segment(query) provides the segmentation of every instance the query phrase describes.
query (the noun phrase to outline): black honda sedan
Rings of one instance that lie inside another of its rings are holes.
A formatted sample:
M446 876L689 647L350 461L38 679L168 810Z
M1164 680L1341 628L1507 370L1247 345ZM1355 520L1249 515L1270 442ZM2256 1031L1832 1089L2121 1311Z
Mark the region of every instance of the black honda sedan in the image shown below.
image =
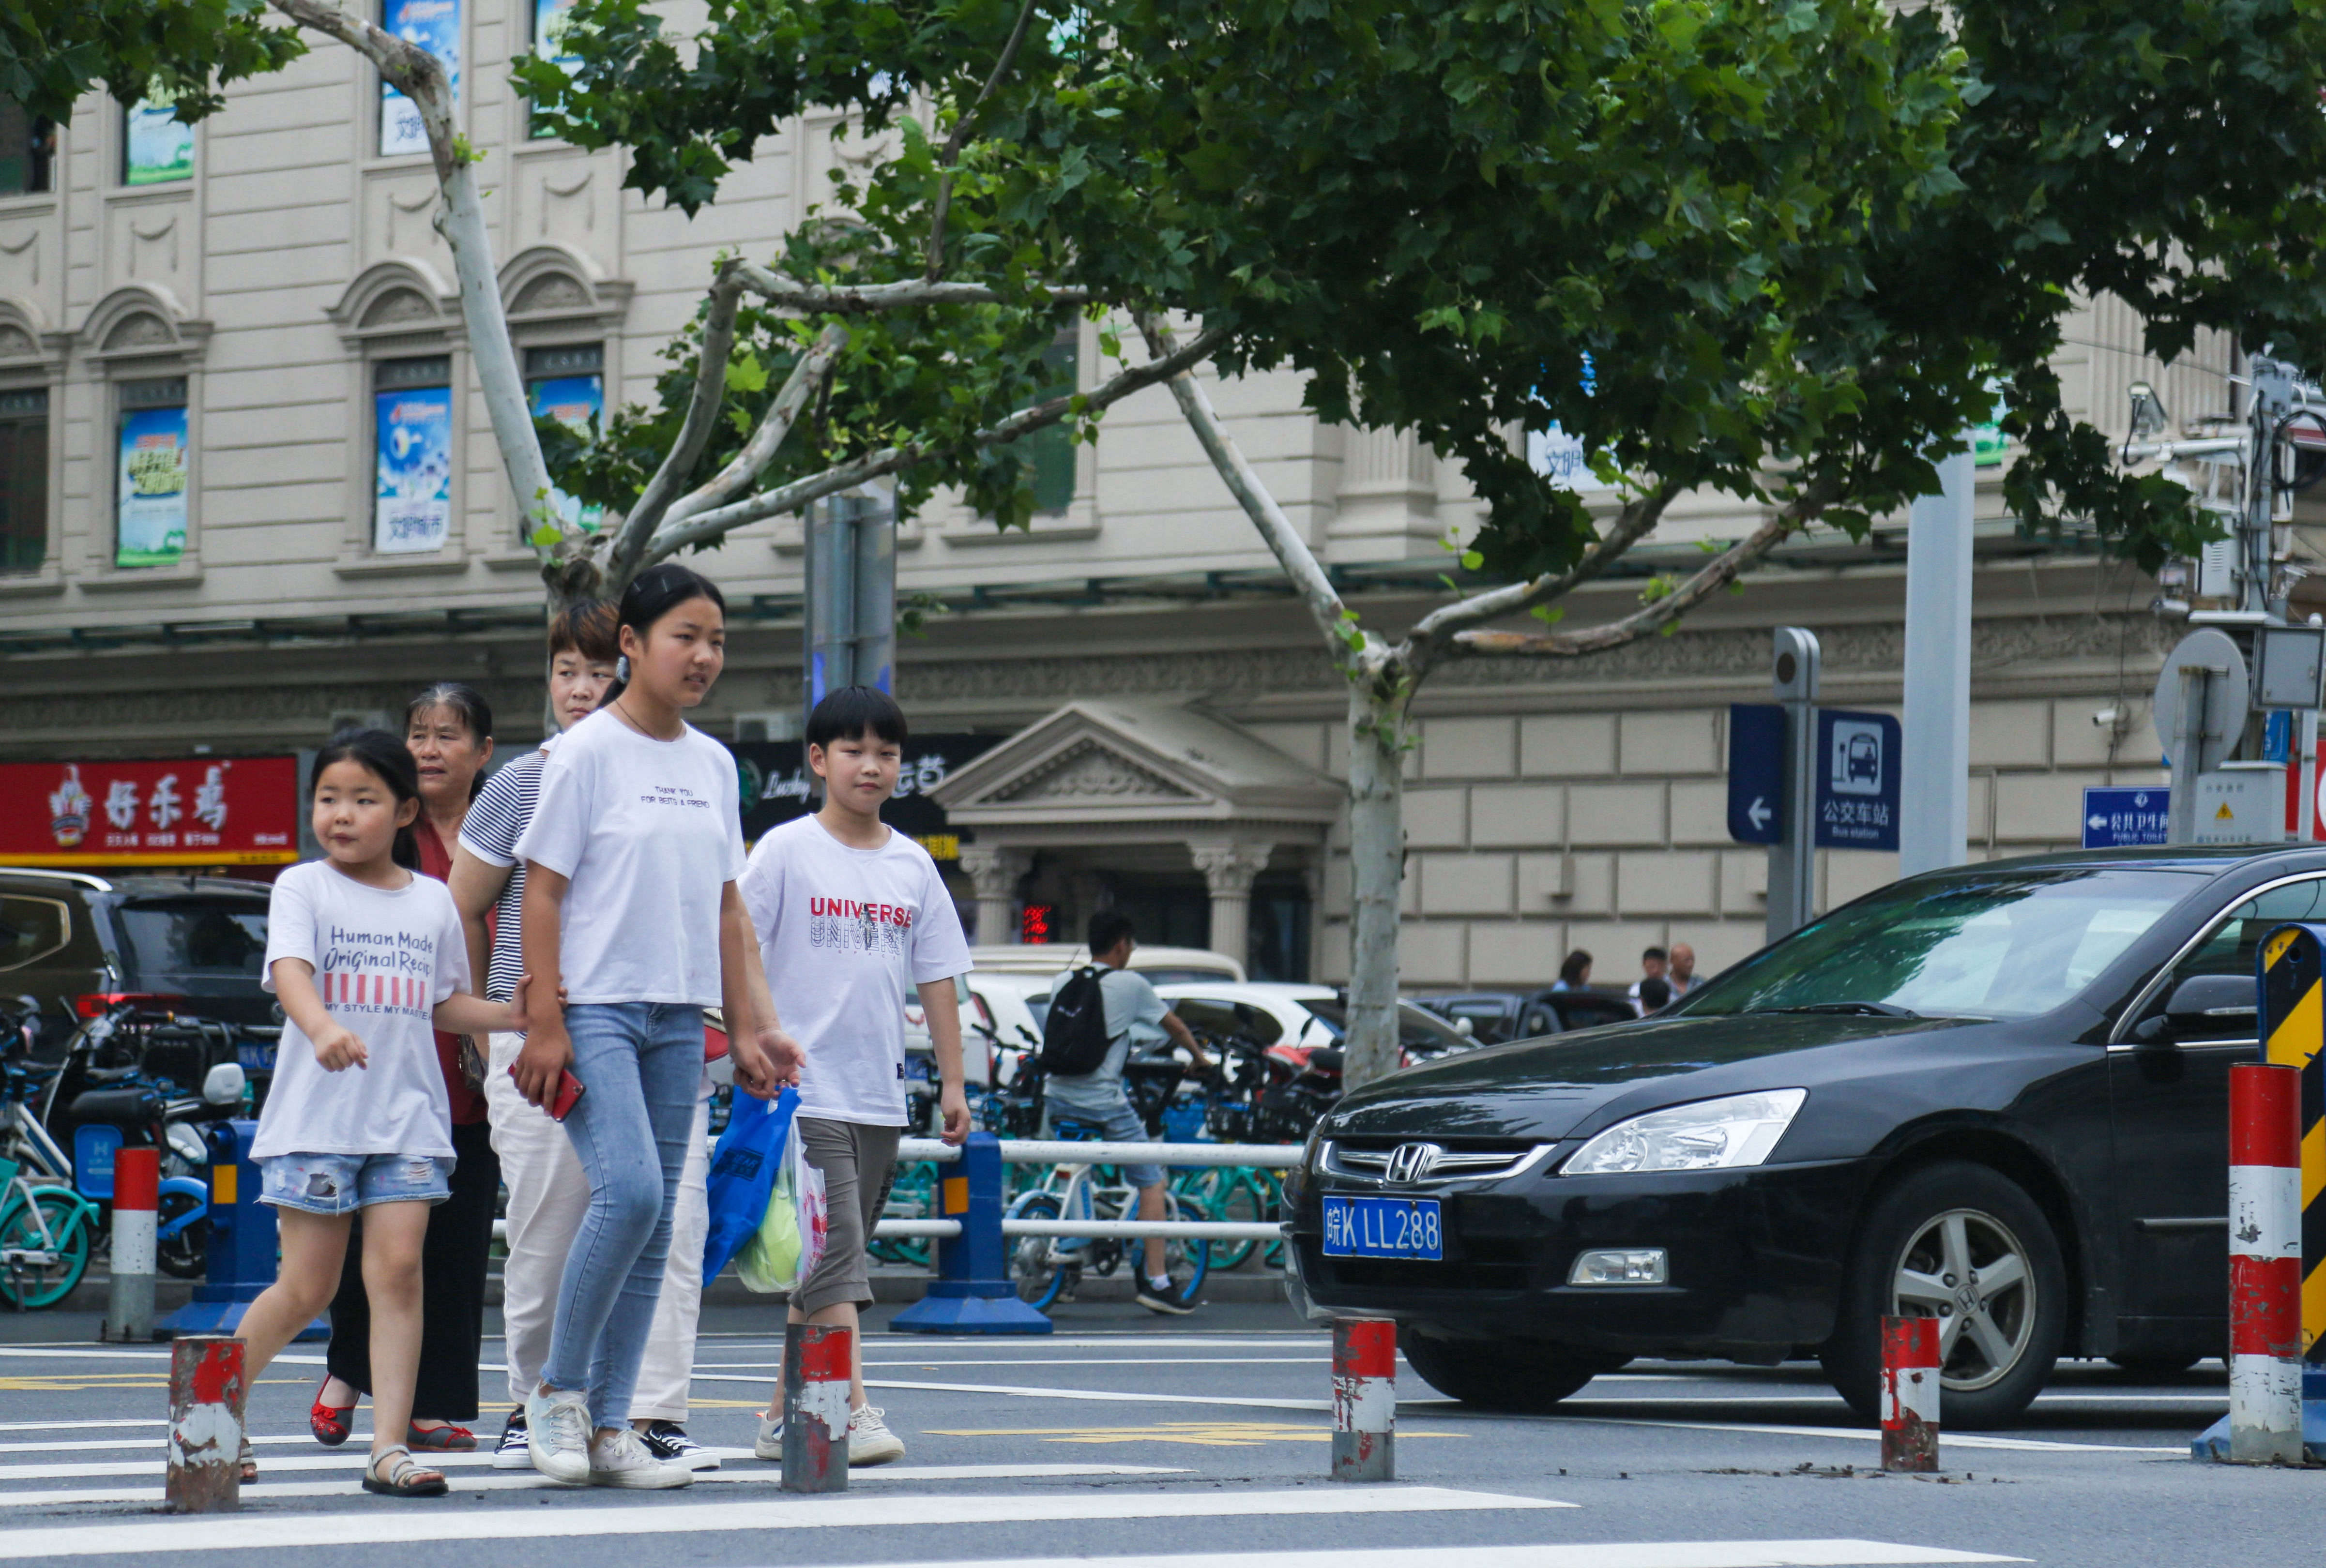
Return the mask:
M1732 968L1658 1019L1476 1050L1394 1074L1340 1101L1289 1179L1292 1293L1312 1313L1394 1316L1410 1364L1442 1392L1487 1406L1544 1409L1636 1356L1722 1359L1759 1365L1813 1353L1855 1408L1875 1411L1881 1316L1919 1313L1942 1321L1944 1419L1972 1429L2007 1424L2027 1407L2061 1357L2103 1357L2141 1370L2178 1369L2226 1350L2227 1069L2256 1055L2256 944L2280 923L2326 919L2326 849L2093 851L2003 861L1908 878L1844 907Z

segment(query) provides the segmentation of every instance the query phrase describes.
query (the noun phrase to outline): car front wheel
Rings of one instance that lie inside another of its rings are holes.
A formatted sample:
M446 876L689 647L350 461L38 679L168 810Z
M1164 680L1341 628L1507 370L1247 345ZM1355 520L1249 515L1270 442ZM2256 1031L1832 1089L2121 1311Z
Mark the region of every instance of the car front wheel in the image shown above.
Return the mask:
M1861 1229L1843 1292L1840 1322L1819 1358L1838 1392L1863 1416L1879 1417L1880 1320L1885 1315L1933 1317L1940 1322L1940 1424L1972 1430L2005 1426L2019 1417L2048 1380L2063 1344L2067 1311L2065 1273L2057 1239L2042 1209L2018 1186L1988 1166L1949 1162L1910 1173L1876 1198Z
M1400 1348L1412 1369L1438 1391L1465 1404L1490 1410L1521 1413L1547 1413L1602 1373L1616 1370L1625 1362L1622 1357L1597 1355L1567 1347L1527 1341L1455 1341L1417 1333L1400 1336Z

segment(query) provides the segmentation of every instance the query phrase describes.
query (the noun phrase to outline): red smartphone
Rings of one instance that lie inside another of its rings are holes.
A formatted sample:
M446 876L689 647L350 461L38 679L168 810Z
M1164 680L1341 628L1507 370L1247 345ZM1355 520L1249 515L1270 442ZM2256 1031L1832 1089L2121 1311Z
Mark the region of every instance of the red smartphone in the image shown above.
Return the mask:
M546 1110L553 1120L561 1123L565 1119L585 1091L585 1085L568 1070L562 1070L557 1094ZM513 1064L508 1072L514 1081L516 1070Z

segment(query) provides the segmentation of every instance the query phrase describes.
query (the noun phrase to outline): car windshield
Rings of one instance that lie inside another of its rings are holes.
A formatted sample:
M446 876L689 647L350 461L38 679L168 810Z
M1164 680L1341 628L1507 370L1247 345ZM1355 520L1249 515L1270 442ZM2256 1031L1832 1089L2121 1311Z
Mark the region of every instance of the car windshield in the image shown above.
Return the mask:
M267 938L267 907L253 901L238 900L141 902L125 905L116 912L135 971L141 977L203 975L261 977Z
M1939 884L1906 881L1835 913L1715 979L1675 1010L1689 1016L1797 1010L1937 1016L2019 1017L2046 1013L2073 997L2199 882L2199 874L2154 869L2045 868L1961 876Z

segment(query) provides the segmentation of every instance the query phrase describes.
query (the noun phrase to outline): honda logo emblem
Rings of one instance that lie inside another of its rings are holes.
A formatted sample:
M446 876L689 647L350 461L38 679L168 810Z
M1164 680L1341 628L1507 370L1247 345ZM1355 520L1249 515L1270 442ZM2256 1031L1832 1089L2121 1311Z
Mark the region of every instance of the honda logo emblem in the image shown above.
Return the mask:
M1391 1151L1384 1170L1385 1180L1392 1183L1406 1184L1426 1180L1445 1151L1434 1143L1420 1142L1400 1144Z

